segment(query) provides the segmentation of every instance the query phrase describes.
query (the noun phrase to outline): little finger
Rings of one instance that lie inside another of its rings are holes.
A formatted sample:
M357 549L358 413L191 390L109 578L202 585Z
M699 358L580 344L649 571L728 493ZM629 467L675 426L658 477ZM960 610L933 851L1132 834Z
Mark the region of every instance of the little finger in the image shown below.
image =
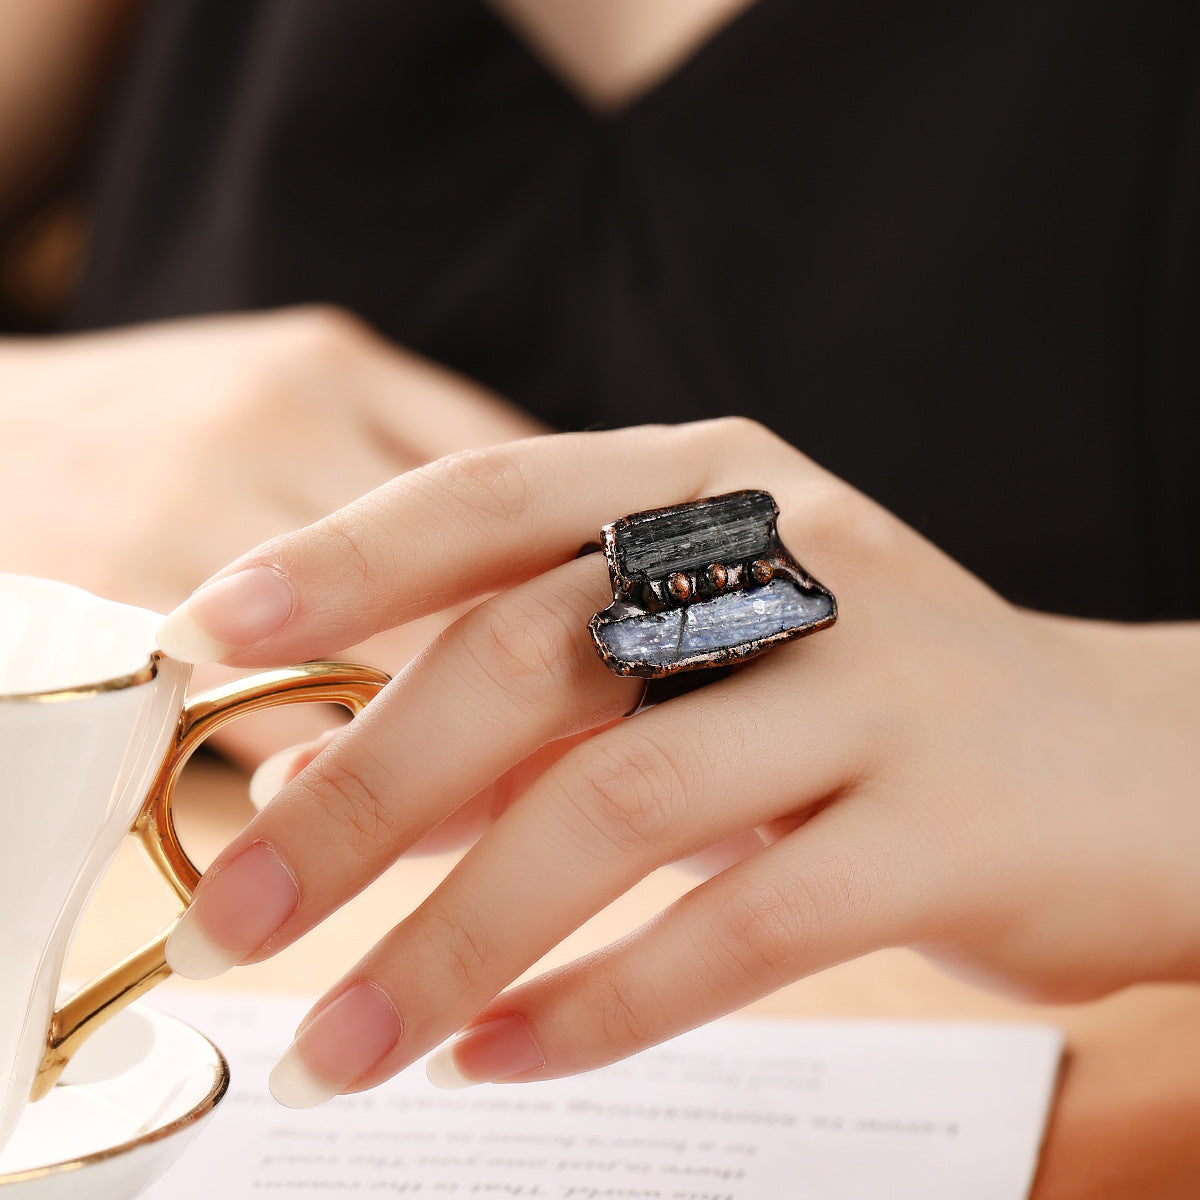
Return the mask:
M738 1009L796 979L886 945L904 943L915 912L927 903L925 880L937 873L917 871L897 848L910 845L903 815L894 806L870 805L851 793L811 818L799 829L690 891L630 938L504 993L477 1016L455 1042L440 1049L427 1065L431 1081L448 1088L488 1081L521 1081L565 1076L600 1067Z

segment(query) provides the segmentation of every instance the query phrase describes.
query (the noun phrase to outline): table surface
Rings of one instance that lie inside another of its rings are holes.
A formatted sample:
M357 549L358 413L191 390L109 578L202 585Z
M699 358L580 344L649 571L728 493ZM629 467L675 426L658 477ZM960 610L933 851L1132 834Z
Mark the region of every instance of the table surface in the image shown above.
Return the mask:
M944 975L908 951L881 952L792 984L746 1010L746 1014L804 1017L980 1018L1059 1023L1067 1032L1067 1053L1033 1197L1037 1200L1197 1198L1200 1194L1200 987L1143 986L1085 1006L1034 1007L982 992ZM448 869L449 858L406 859L303 940L266 963L239 969L201 986L174 980L165 985L273 991L316 996L358 958L383 932L424 898ZM173 902L128 838L84 918L67 970L75 978L87 977L118 959L167 922ZM207 863L251 814L243 775L211 758L189 766L176 807L181 837L198 863ZM540 967L568 960L639 925L690 885L685 875L666 869L649 878L563 943Z

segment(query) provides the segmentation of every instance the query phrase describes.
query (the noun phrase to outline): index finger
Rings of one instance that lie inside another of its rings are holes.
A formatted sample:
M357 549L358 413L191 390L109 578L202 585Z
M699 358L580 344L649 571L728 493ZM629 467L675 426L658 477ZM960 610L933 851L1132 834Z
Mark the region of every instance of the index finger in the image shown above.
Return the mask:
M690 501L711 491L762 486L783 475L783 455L789 455L793 472L803 457L750 421L728 419L675 427L645 426L602 432L551 435L452 455L406 473L312 525L267 542L218 574L164 620L157 635L163 651L187 661L220 661L243 666L278 665L338 652L380 631L459 602L502 589L571 559L604 523L629 512Z

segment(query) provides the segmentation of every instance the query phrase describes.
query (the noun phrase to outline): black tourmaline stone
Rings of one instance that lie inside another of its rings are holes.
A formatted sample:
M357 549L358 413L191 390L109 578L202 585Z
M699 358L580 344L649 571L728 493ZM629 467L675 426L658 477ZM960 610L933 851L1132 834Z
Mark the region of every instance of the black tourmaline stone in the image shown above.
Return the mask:
M773 552L776 506L770 494L759 491L746 491L700 501L694 504L636 514L622 521L617 537L617 563L623 577L634 582L646 582L670 576L673 572L701 572L714 563L726 564L765 557Z

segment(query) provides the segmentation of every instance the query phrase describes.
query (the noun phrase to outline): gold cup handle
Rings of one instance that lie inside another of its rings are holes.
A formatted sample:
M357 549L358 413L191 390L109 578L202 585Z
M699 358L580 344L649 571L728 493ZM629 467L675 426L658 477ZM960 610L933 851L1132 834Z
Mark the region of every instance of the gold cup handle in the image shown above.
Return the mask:
M171 807L175 784L190 757L209 736L236 718L279 704L320 702L340 704L356 714L388 683L388 676L372 668L346 663L318 662L266 672L209 691L185 702L172 745L159 770L131 831L186 908L201 875L181 846L174 825ZM170 974L163 952L169 929L75 993L54 1013L48 1030L46 1049L31 1091L31 1100L38 1100L48 1093L79 1046L98 1027Z

